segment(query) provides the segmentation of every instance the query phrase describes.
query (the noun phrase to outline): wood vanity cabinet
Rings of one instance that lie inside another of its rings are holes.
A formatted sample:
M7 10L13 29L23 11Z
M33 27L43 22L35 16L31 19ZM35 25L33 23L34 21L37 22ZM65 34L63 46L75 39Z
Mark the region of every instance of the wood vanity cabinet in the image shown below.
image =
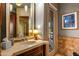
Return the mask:
M17 56L44 56L45 54L44 53L43 46L38 46L40 47L37 47L33 49L23 53Z

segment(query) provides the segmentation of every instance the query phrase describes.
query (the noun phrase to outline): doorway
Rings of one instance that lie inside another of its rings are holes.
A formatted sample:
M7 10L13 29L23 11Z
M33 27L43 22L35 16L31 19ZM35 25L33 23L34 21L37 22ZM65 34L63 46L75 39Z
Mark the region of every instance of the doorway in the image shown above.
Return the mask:
M29 16L20 16L20 23L22 30L23 35L25 36L29 36Z

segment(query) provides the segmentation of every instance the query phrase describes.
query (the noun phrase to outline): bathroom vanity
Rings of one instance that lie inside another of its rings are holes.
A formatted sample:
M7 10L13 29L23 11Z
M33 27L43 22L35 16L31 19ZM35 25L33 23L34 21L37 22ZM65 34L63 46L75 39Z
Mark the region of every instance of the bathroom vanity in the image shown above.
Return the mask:
M4 56L44 56L48 55L48 50L47 52L48 48L47 50L48 46L48 41L38 40L29 40L27 41L16 42L14 45L14 46L11 47L11 48L4 50L1 51L1 55Z

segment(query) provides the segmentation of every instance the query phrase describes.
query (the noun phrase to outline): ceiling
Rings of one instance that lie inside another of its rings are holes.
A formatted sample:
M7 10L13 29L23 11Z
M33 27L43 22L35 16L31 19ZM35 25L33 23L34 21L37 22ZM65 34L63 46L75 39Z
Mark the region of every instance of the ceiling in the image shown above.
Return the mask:
M25 5L27 5L29 9L31 7L31 3L22 3L21 6L17 6L16 3L10 3L13 5L13 9L12 12L16 12L16 7L20 8L24 8Z

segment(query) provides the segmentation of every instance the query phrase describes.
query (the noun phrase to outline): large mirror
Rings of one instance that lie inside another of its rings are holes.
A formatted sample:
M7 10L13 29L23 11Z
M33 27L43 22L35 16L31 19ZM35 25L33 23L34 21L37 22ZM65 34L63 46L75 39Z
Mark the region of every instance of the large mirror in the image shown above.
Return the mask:
M31 36L33 35L32 32L34 28L34 23L35 17L34 19L35 15L35 11L34 13L35 5L36 4L30 3L10 3L9 6L10 11L9 9L10 13L10 18L9 25L10 23L9 29L10 33L9 31L9 38L20 37L18 38L22 37ZM31 34L30 35L30 33L31 33Z

